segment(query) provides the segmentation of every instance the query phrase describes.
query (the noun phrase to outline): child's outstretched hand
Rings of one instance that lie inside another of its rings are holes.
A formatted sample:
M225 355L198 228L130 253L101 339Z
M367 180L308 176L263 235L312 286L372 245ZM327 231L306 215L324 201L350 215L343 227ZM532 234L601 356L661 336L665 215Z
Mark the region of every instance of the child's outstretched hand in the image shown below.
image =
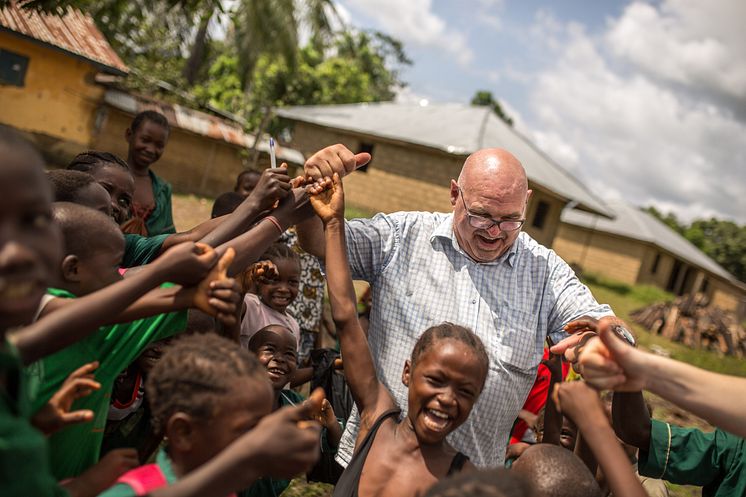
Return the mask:
M51 434L69 425L92 421L95 413L89 409L72 411L70 410L74 401L80 398L90 395L94 390L98 390L101 386L94 378L93 371L99 366L99 362L91 362L82 366L70 374L59 389L50 399L32 418L32 424L38 429L47 435Z
M591 420L604 420L608 425L608 420L602 403L597 392L582 381L575 381L556 384L552 394L552 398L559 411L568 417L579 426L584 425Z
M217 262L218 257L213 248L205 244L189 242L183 242L169 249L153 263L166 273L166 280L183 286L192 286L203 280Z
M211 270L197 286L192 302L193 307L219 319L228 326L235 324L237 307L241 301L241 293L240 286L235 279L227 277L227 271L236 255L234 249L228 248L225 253Z
M270 260L262 260L252 265L250 269L250 277L252 282L257 282L262 283L276 280L279 276L279 272L275 264Z
M273 169L270 168L263 171L255 188L249 196L255 202L260 211L265 211L275 206L276 202L286 196L291 189L291 180L288 175L287 164L283 162L280 167Z
M344 193L341 180L338 174L334 173L333 178L323 177L311 185L307 186L306 189L310 196L310 201L314 210L324 224L333 219L342 219L344 215Z

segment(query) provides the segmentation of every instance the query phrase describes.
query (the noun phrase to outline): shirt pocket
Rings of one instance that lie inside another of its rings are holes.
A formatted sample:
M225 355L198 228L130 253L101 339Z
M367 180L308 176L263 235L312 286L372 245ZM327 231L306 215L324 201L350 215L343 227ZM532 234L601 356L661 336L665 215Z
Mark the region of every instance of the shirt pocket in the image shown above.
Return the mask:
M539 334L538 325L538 318L530 313L517 309L504 309L498 312L492 312L496 333L493 350L496 355L496 359L507 369L517 370L524 373L533 372L541 361L543 352L543 342L537 338Z

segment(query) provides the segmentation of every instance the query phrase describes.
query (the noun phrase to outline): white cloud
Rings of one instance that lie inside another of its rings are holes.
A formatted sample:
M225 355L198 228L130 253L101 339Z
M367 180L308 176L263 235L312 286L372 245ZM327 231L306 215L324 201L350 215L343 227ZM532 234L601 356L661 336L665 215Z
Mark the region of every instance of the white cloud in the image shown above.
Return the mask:
M531 89L531 104L538 121L533 138L559 162L575 172L597 195L620 197L637 204L655 204L687 219L715 214L746 222L746 184L743 173L746 168L746 125L735 116L728 107L707 99L693 98L693 86L703 84L692 76L696 69L681 72L686 76L674 82L648 70L631 70L620 61L611 36L629 13L627 8L621 19L610 22L609 32L599 37L590 36L581 26L574 24L564 25L543 15L535 28L540 31L548 26L544 39L555 60L550 66L538 73ZM745 67L743 59L733 59L734 73ZM656 54L659 45L650 45L646 50Z
M464 34L448 27L446 21L432 11L431 0L347 0L346 3L357 8L362 12L376 21L384 31L405 42L411 43L424 47L432 47L443 50L463 66L468 66L475 57Z

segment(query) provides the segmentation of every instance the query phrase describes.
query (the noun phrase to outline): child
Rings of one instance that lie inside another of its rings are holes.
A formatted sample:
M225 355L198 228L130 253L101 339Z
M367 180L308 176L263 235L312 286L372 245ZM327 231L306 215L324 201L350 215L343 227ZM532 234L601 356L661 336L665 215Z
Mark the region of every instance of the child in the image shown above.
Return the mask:
M136 115L124 134L128 144L128 153L127 162L134 176L135 182L135 192L132 205L132 220L125 228L125 232L149 236L176 233L173 222L171 201L172 189L170 184L158 176L151 170L151 166L160 159L165 149L170 133L170 126L165 116L155 111L145 111Z
M176 287L157 290L151 294L153 303L145 306L138 317L151 316L122 324L101 327L96 333L77 343L45 358L31 369L33 377L39 384L39 394L32 407L39 408L59 386L74 365L97 360L101 363L95 376L103 388L88 397L77 402L75 406L88 408L96 413L92 424L76 425L53 435L50 439L53 472L61 479L78 475L98 459L108 410L108 400L115 378L152 342L182 331L186 323L186 308L197 304L211 281L205 280L201 289ZM69 305L65 300L90 294L122 279L118 268L124 249L123 236L115 224L103 214L76 204L56 203L54 210L55 219L63 234L65 254L59 268L60 288L48 290L51 295L63 298L47 305L42 312L42 316L55 313L49 307ZM235 282L229 278L213 282L221 287L210 290L210 304L232 318L239 296L234 291ZM207 278L218 279L212 272ZM185 277L174 275L176 281Z
M273 389L273 397L272 412L284 406L301 404L304 400L302 396L293 390L285 389L292 379L297 367L297 342L295 336L285 327L278 325L268 325L254 334L249 341L248 348L258 359L266 371ZM322 433L322 452L335 452L342 435L342 429L334 414L330 403L325 398L322 410L324 416L321 421L325 429ZM281 494L289 485L289 480L262 479L251 487L243 497L270 497Z
M402 421L398 420L399 410L389 390L378 380L366 337L357 318L355 294L347 260L344 227L344 201L341 181L336 173L332 180L324 179L309 187L312 206L324 224L326 243L326 266L330 300L344 360L344 372L362 419L354 455L334 490L334 497L385 495L410 496L420 495L438 481L471 465L467 457L454 449L446 442L446 436L466 420L484 385L489 369L489 360L481 340L467 329L450 323L444 323L426 330L416 343L410 359L404 365L402 381L408 388L408 413Z
M556 445L540 443L532 446L525 450L519 459L513 463L510 471L523 477L532 483L534 497L601 497L601 491L593 475L585 465L581 459L571 452ZM628 466L627 461L621 461Z
M236 183L233 190L244 197L248 197L256 187L259 181L260 173L253 170L244 170L237 176Z
M505 469L489 469L467 472L441 481L435 485L423 497L536 497L532 494L528 481Z
M113 214L110 195L103 186L96 182L91 175L82 172L69 170L54 170L47 173L47 177L52 185L54 200L56 202L69 202L82 204L99 211L112 218Z
M170 495L192 495L182 491L192 476L191 482L207 473L207 466L213 466L234 447L249 438L263 438L263 445L255 444L255 452L266 452L242 464L243 482L237 483L238 478L214 479L211 485L203 485L202 495L221 497L230 491L249 485L257 476L270 475L288 477L305 468L310 461L309 454L318 443L316 430L305 431L285 422L282 431L270 423L270 416L260 424L260 419L271 412L272 394L266 379L266 373L257 360L238 345L216 335L192 335L176 341L155 366L146 384L146 389L156 425L166 433L167 446L159 452L155 464L144 466L123 475L117 484L100 497L126 497L146 494L156 496L158 487L172 486ZM305 407L301 406L274 415L275 420L293 413L295 417L304 412ZM299 458L304 462L300 465L296 462Z
M289 329L296 339L297 343L300 339L300 328L296 320L286 313L286 309L297 296L300 276L300 263L298 255L284 244L275 242L264 254L261 259L271 263L267 271L255 279L256 293L247 293L244 299L246 311L241 323L240 339L243 346L248 348L251 337L260 330L271 324L277 324Z
M242 203L245 197L238 193L234 192L224 192L215 199L211 213L211 217L212 219L229 214L235 211L238 206Z

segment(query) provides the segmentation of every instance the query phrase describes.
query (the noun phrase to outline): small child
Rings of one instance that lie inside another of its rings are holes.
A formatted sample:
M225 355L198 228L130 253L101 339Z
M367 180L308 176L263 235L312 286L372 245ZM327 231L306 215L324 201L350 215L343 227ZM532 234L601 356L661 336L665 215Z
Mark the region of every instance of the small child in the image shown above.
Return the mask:
M125 227L125 232L149 236L176 232L173 221L171 200L172 186L153 172L151 166L160 159L165 149L170 133L170 127L166 116L154 111L145 111L136 115L124 134L128 144L128 153L127 162L134 176L135 182L135 194L133 198L132 209L133 218Z
M272 410L275 411L281 407L302 404L304 399L299 393L285 388L292 380L297 367L297 342L295 337L287 328L280 325L268 325L254 334L249 341L248 348L259 360L266 370L274 392L274 396ZM342 427L336 418L330 403L325 399L322 405L322 441L321 450L326 453L335 452L342 435ZM289 485L289 480L262 479L253 485L242 497L270 497L281 494Z
M254 280L256 293L247 293L244 299L245 313L241 323L240 336L241 344L248 349L250 339L255 333L269 325L274 324L280 325L288 329L296 337L296 344L300 339L300 328L296 320L285 312L287 308L297 296L300 276L300 261L298 255L283 243L274 243L264 254L261 258L263 262L257 263L263 268L261 274Z
M234 192L224 192L215 199L211 213L211 217L212 219L232 213L240 204L244 201L245 197L238 193Z
M237 176L236 183L233 191L245 197L249 196L256 187L261 176L259 172L247 169L243 171Z
M110 194L90 175L79 171L67 170L54 170L48 172L47 176L52 185L54 197L54 202L67 202L76 203L88 206L105 214L111 218L113 213Z
M155 464L146 465L124 474L113 487L100 497L127 497L146 494L156 496L159 487L174 486L171 495L208 495L220 497L237 488L248 486L259 476L290 476L307 466L319 433L300 429L293 423L279 431L277 424L269 424L270 417L257 427L260 420L272 410L272 392L266 380L266 372L254 357L236 344L224 338L210 334L188 336L176 341L155 366L146 384L146 390L156 426L166 434L167 446L158 453ZM242 477L225 478L210 469L229 458L232 449L246 440L258 438L264 440L252 444L256 457L236 466ZM292 413L302 413L304 406L272 416L276 419ZM186 484L202 480L201 492ZM305 464L299 468L296 460L303 456ZM176 492L177 487L191 490Z
M428 328L419 339L403 369L402 381L408 388L408 412L404 420L399 420L400 411L390 391L378 380L366 336L357 318L356 299L348 262L344 226L344 196L340 177L335 173L333 179L323 178L308 188L313 208L324 224L326 243L326 264L329 296L341 346L345 374L361 417L361 425L353 457L337 484L333 497L392 495L405 497L421 495L438 481L467 467L473 467L466 456L452 448L445 439L467 419L483 388L489 369L489 360L481 340L472 332L460 326L447 323Z

